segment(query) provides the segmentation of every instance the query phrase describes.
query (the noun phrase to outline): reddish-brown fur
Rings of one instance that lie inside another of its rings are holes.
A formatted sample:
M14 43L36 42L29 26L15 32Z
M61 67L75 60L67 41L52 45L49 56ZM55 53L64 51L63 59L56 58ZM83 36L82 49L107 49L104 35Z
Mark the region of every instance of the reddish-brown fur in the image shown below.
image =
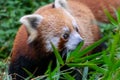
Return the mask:
M120 7L120 0L77 0L75 1L81 2L88 6L94 14L97 20L101 22L108 22L108 20L104 12L105 8L106 9L115 17L115 14L114 9L116 9Z
M93 0L95 1L91 0L74 0L75 1L83 3L90 8L93 13L94 14L96 19L98 20L96 21L104 22L108 22L108 20L105 14L104 10L106 9L107 10L115 17L115 14L114 9L116 9L120 7L120 1L118 0ZM45 6L47 7L42 9L44 10L50 8L50 4L49 6ZM76 7L75 10L78 11L76 9L79 7ZM73 0L68 0L68 1L72 1ZM74 4L69 4L72 5Z

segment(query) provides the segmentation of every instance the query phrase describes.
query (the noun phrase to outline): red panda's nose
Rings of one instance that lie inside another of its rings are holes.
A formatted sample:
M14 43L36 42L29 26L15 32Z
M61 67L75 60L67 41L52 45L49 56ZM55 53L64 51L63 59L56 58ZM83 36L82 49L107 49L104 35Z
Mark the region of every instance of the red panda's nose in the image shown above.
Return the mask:
M78 44L76 44L76 48L78 45L81 45L79 44L85 40L81 37L79 37L78 40Z
M79 38L79 43L83 42L84 41L83 38Z
M80 42L85 40L80 36L79 39Z

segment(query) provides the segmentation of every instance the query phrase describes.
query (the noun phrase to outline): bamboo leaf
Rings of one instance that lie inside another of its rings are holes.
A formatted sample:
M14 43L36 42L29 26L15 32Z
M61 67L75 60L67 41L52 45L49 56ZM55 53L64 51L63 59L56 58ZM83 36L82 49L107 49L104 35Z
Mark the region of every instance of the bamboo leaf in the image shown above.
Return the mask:
M105 73L105 70L104 69L99 67L95 64L87 62L85 63L71 63L67 64L68 66L73 67L86 67L87 66L99 72L100 73Z
M115 10L118 23L120 23L120 7L116 10Z
M66 79L67 80L75 80L72 76L67 73L63 74L63 75Z
M34 73L32 73L26 69L25 68L21 68L29 75L29 77L25 79L28 80L32 77L34 77L33 74Z
M84 43L83 40L77 47L75 50L68 54L69 56L67 58L66 62L70 62L74 60L75 58L76 60L77 55L80 55L78 54L80 50Z
M79 58L92 50L98 46L103 42L108 39L107 35L106 37L104 37L98 41L89 46L81 51L80 51L78 56Z
M51 43L54 53L58 61L61 65L64 65L64 61L63 61L61 56L60 55L60 54L53 44Z
M56 80L59 80L61 74L60 69L60 65L58 61L57 60L57 65L55 69L53 70L51 74L52 74L52 78Z
M100 53L91 54L91 55L80 58L73 59L75 60L72 62L83 62L87 60L93 59L103 54L101 53L103 52L98 52Z
M87 80L88 72L89 68L88 67L84 67L82 80Z
M114 68L113 71L116 71L119 67L120 69L120 60L119 60L114 64Z
M52 80L52 76L51 71L52 62L50 62L48 66L48 79L51 80Z
M120 36L119 34L115 34L117 35L113 35L113 38L114 40L111 46L110 53L110 59L112 62L115 55L116 50L118 42L119 42L120 38L119 36Z
M106 15L110 22L114 25L118 25L117 21L116 21L112 15L111 15L109 11L105 9L104 11Z

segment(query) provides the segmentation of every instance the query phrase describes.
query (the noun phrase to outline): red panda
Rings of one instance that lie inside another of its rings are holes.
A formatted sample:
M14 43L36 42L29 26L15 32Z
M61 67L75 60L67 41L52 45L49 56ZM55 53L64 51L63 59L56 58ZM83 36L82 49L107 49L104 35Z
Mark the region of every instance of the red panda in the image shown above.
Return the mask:
M77 0L75 1L81 2L88 6L91 10L95 16L95 19L96 17L97 21L102 22L107 22L108 24L109 21L106 16L104 11L105 9L109 11L112 15L113 16L115 17L115 13L114 10L120 7L120 0L93 0L95 1L91 0Z
M25 70L23 69L25 69L34 74L34 76L36 76L43 75L46 70L49 63L51 60L53 63L52 68L54 68L56 64L56 59L53 53L52 47L50 43L51 41L55 47L61 52L65 50L70 51L74 50L81 41L84 41L84 46L82 47L85 47L95 42L101 38L101 34L98 26L95 24L96 20L91 10L86 6L80 2L78 2L74 0L69 0L67 3L66 0L55 0L54 4L51 4L38 9L35 13L28 15L23 16L20 20L21 23L23 24L19 29L15 38L14 44L13 46L11 60L9 68L9 74L14 76L11 77L18 79L16 80L20 80L29 76ZM17 75L12 75L15 74Z

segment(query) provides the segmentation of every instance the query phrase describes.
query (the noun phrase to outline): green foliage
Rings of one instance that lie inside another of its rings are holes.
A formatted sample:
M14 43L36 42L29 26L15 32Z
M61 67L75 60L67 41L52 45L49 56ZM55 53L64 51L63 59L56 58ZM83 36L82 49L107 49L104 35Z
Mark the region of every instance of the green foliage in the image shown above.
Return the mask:
M59 51L55 48L53 44L51 42L52 47L56 57L57 57L58 61L61 65L64 65L64 61L63 61L61 56L60 55Z

